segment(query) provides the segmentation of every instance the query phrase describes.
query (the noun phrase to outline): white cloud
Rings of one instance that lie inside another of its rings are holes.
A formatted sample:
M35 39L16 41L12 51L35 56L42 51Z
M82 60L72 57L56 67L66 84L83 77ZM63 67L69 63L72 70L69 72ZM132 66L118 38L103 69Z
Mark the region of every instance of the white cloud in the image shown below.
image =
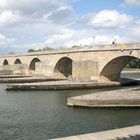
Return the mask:
M129 37L129 40L136 42L140 42L140 24L137 24L137 25L130 27L129 30L127 30L125 35L128 39Z
M61 47L59 46L66 47L70 47L74 45L81 45L79 44L86 45L92 45L94 40L93 41L93 36L95 36L95 42L97 45L104 44L111 44L114 39L118 40L117 41L117 43L125 43L129 42L133 40L135 42L139 42L140 38L140 20L133 17L129 15L122 13L117 12L119 11L113 10L114 11L108 10L103 10L96 14L88 14L90 16L86 16L86 20L88 18L87 17L91 19L92 20L87 20L87 23L86 22L82 22L85 24L85 28L84 26L83 29L76 30L72 29L62 30L62 32L48 36L48 38L45 43L48 45L56 47ZM91 22L93 26L89 27L88 28L89 22L91 26Z
M16 39L6 37L5 35L1 34L0 35L0 47L7 46L9 44L14 42L15 40Z
M0 27L4 27L5 26L10 25L19 21L20 19L21 21L21 19L17 12L13 12L8 10L5 10L1 12L0 15Z
M74 45L93 45L94 42L96 45L109 44L111 44L114 39L116 39L118 43L123 42L127 41L126 40L126 38L122 37L117 34L112 35L108 34L100 34L93 32L90 30L81 30L77 31L73 30L65 30L60 34L59 34L48 36L48 38L45 43L46 45L56 47L72 47ZM95 42L93 36L94 35L95 35L96 33L95 40Z
M80 28L78 32L72 35L75 36L76 40L72 39L66 43L67 45L71 44L71 45L75 43L80 44L89 44L87 45L93 44L93 37L91 36L96 36L96 41L95 39L96 44L111 44L114 39L114 37L117 41L117 43L125 43L129 42L133 40L135 42L139 42L140 38L140 19L133 17L133 16L122 13L116 10L104 10L97 13L90 13L86 15L85 15L81 18L78 19L76 24L78 27L79 23L81 28L85 30L83 33ZM79 36L79 38L76 37Z
M82 17L78 16L73 8L70 3L78 0L17 0L0 0L0 40L0 44L4 45L10 44L10 48L14 50L26 50L30 48L41 48L46 45L50 47L56 48L61 47L70 47L74 45L93 45L93 36L96 36L95 39L96 44L111 44L114 37L118 43L123 42L129 42L130 40L139 41L140 39L140 19L134 17L125 13L120 12L116 10L103 10L96 13L88 13ZM11 39L6 36L12 36L10 37L17 39L15 40Z
M4 45L8 43L8 40L4 35L0 34L0 45Z
M69 46L65 46L65 43L70 41L74 36L72 35L74 35L74 31L73 30L63 29L60 31L60 34L56 34L50 35L48 36L46 41L45 42L46 45L55 47L59 48L57 47L65 47L63 46L67 47Z
M59 42L65 42L69 40L70 38L71 40L72 34L63 34L61 35L50 35L46 41L45 43L48 44L54 44L56 42L57 45L58 43Z
M103 10L96 14L91 17L90 21L89 25L90 24L95 28L111 28L109 29L116 28L124 28L133 23L133 17L129 15L127 15L123 13L121 13L115 10Z
M39 15L47 12L51 12L49 11L54 10L62 6L64 6L69 3L73 2L75 0L17 0L19 1L15 0L0 0L0 8L3 9L8 9L14 11L18 11L23 14L27 14L27 15L29 14L35 16L41 16Z
M12 45L13 48L18 49L23 48L27 50L31 48L36 49L44 48L45 46L46 45L42 42L37 42L39 43L33 43L21 45L20 44L14 45Z
M76 1L78 0L50 0L28 0L30 1L22 0L0 0L0 27L3 27L9 25L14 25L18 26L30 24L42 23L42 22L46 23L51 22L59 24L71 24L73 19L74 12L73 8L68 4Z
M53 11L48 14L44 15L44 18L47 20L52 20L50 21L58 24L62 24L74 22L72 21L73 19L72 15L73 17L74 14L74 9L73 11L72 7L68 6L63 6L57 9L58 10Z
M136 7L140 7L140 0L125 0L123 4L122 5L122 6L127 8Z

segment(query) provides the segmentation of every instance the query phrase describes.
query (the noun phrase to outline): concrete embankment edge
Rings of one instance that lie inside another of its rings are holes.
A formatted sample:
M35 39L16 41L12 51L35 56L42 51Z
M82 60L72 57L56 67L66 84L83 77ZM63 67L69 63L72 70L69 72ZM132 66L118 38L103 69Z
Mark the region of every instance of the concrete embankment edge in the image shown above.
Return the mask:
M61 80L59 81L64 80L66 79L58 79L52 78L48 78L42 77L44 78L38 77L21 77L23 78L19 77L17 78L2 78L0 79L0 83L12 83L10 84L15 83L30 83L28 84L38 82L53 81L58 81Z
M33 76L23 75L0 75L0 79L15 78L26 78L31 77Z
M61 90L68 89L91 89L96 88L111 87L118 87L121 85L117 82L113 83L103 83L87 82L78 82L62 81L52 81L48 82L44 82L32 83L16 84L11 84L7 86L7 90L59 90L63 89Z
M140 84L140 80L130 79L122 79L121 81L117 82L108 82L104 83L93 81L71 81L61 78L63 79L41 78L37 78L29 77L27 78L17 78L1 79L0 82L10 83L12 83L7 86L7 90L57 90L74 89L94 89L112 87L117 87L129 85L138 85Z
M73 106L90 107L140 107L140 89L119 89L121 90L117 90L102 92L96 93L83 95L81 96L72 97L67 99L67 105L69 106Z
M128 138L126 139L130 138L128 139L132 138L134 139L135 137L135 140L140 140L140 125L136 125L136 126L129 127L117 129L105 131L93 133L86 134L73 136L63 138L51 139L54 140L109 140L113 139L111 140L118 139L124 139Z

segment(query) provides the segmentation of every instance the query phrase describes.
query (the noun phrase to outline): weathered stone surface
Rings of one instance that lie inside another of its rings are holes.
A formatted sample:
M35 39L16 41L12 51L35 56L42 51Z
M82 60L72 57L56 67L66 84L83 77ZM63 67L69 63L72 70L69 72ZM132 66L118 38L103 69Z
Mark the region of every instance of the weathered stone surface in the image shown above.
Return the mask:
M74 97L68 98L67 103L68 106L77 106L94 107L140 107L140 89L120 89L122 90L117 90L102 92L85 95Z
M0 72L1 74L0 75L10 75L15 74L22 75L29 74L27 73L28 65L26 64L16 64L14 65L8 65L0 66Z
M30 77L32 76L22 75L0 75L0 80L3 79L4 79L11 78L9 79L14 78L25 78Z
M52 139L55 140L110 140L125 139L127 138L128 140L128 138L132 140L140 140L140 125L136 125L138 126L135 126L123 128L111 130L99 132L86 134L73 136L62 138Z
M119 80L121 71L129 61L135 58L135 57L140 58L140 44L126 44L127 47L125 49L121 50L118 43L118 45L114 46L109 45L105 46L98 46L97 49L90 48L85 50L84 49L78 50L53 51L51 52L40 52L30 53L18 55L13 55L1 56L0 59L0 66L2 66L2 69L5 68L8 70L12 70L13 72L18 73L30 75L36 75L53 76L55 72L63 74L66 77L72 76L74 80L75 79L83 79L87 80L92 79L98 79L98 81L117 81ZM25 67L18 67L18 65L25 65Z
M74 79L91 79L91 77L97 77L99 75L98 71L99 73L98 61L97 63L94 59L93 61L89 60L84 60L86 61L79 61L73 62L73 75L72 75Z
M27 76L29 77L25 76L27 77L19 77L7 78L9 77L5 78L0 78L0 83L28 83L29 86L31 83L37 82L52 81L64 80L62 79L58 78L60 79L45 77L31 77Z
M90 81L85 82L71 81L66 80L56 81L52 80L54 81L44 82L29 83L17 84L12 84L8 85L7 90L48 90L65 89L91 89L95 88L108 87L113 86L111 87L116 87L120 86L120 83L118 82L103 83L99 83Z

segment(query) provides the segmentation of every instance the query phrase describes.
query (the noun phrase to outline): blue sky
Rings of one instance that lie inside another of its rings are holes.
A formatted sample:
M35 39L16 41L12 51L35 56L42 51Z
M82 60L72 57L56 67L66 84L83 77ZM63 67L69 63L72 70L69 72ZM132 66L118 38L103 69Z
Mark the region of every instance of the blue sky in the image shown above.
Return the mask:
M80 0L79 2L73 4L73 6L76 11L81 14L86 14L90 12L98 12L105 9L111 10L115 9L119 9L120 7L120 3L124 2L121 0L87 0L89 1L84 0Z
M129 14L139 17L140 15L140 7L130 7L128 8L124 7L124 8L120 5L125 1L123 0L87 0L89 1L83 0L79 0L81 1L73 4L73 8L78 12L76 13L82 14L80 15L86 14L90 12L99 12L99 11L107 9L108 10L113 10L115 9L119 11L124 12L128 14Z
M50 0L14 0L0 0L0 54L6 54L10 52L21 53L26 51L31 48L37 49L42 48L48 46L54 48L65 47L69 47L80 44L85 45L93 45L93 36L95 36L95 44L111 44L112 40L116 39L118 43L124 43L132 41L136 42L140 42L140 0Z

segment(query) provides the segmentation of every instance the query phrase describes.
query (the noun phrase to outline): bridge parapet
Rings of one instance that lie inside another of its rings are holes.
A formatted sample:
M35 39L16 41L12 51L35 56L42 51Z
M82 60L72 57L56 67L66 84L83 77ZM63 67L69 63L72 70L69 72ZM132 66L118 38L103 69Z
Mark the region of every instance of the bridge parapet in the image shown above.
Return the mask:
M14 54L4 55L0 56L0 58L8 57L12 57L27 56L41 55L46 54L61 54L79 52L84 52L88 51L88 52L92 51L92 52L96 51L94 52L101 51L109 51L113 50L111 51L124 50L138 50L136 49L140 50L140 43L128 43L126 44L117 44L101 45L97 45L91 46L87 45L83 46L79 46L78 48L74 48L60 49L56 49L44 51L35 52L31 52L23 54Z

